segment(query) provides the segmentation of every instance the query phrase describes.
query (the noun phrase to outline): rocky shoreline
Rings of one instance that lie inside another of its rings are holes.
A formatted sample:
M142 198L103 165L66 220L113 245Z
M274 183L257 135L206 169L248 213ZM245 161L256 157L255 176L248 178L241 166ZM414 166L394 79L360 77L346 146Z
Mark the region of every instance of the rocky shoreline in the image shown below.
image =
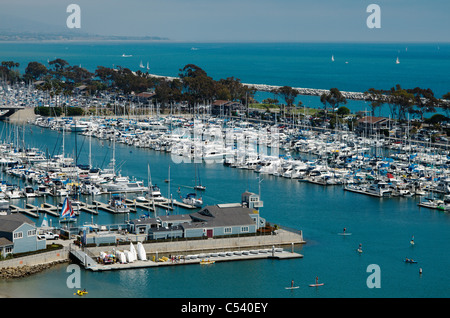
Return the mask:
M32 275L41 272L54 266L63 263L68 262L68 260L59 260L61 261L56 261L44 264L40 264L31 266L27 265L15 267L5 267L0 269L0 279L9 279L20 278Z

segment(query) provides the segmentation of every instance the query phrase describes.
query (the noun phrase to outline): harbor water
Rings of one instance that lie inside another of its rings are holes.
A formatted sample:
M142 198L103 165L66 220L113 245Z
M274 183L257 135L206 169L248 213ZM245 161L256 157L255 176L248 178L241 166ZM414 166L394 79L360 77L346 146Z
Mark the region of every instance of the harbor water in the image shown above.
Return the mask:
M449 268L450 232L450 217L448 213L418 207L419 197L376 198L346 191L340 186L323 186L267 175L259 182L257 174L251 171L227 167L219 163L203 163L197 166L206 190L202 195L205 205L240 201L241 193L247 190L258 193L259 185L264 206L260 213L268 222L302 230L306 243L298 252L305 256L301 259L279 260L270 259L219 263L210 266L188 265L104 272L81 271L82 288L89 290L87 297L171 297L182 298L203 297L247 298L356 297L450 297L450 278L445 271ZM335 87L347 91L364 91L370 88L388 89L399 82L404 88L431 87L439 98L449 90L450 48L449 44L286 44L138 43L134 44L112 43L99 45L92 43L1 43L0 60L13 60L21 63L22 70L30 60L45 63L49 59L64 58L72 65L80 64L93 72L98 65L108 66L119 65L137 70L140 60L150 61L150 73L177 77L178 69L190 63L203 67L214 79L235 76L245 83L288 85L295 87L326 88ZM171 154L115 143L116 162L122 174L146 182L150 165L152 182L160 186L163 196L170 194L175 198L188 193L194 185L195 167L189 163L173 163ZM30 277L0 282L0 295L19 297L73 297L74 290L67 287L67 264L62 264ZM36 147L52 155L61 153L62 132L25 124L19 127L20 136L27 147ZM78 163L88 163L88 137L72 133L65 136L65 153L74 157L77 143ZM112 157L112 142L92 138L92 159L94 166L105 168ZM123 223L128 216L101 212L95 216L81 212L78 223L93 222L99 224ZM369 288L370 270L372 264L378 264L380 288ZM322 107L319 101L311 97L299 97L307 106ZM349 103L352 111L368 109L366 104ZM1 122L2 140L6 140L6 132L15 130ZM325 285L319 288L310 288L317 275ZM29 204L40 205L44 198L29 199ZM173 214L191 212L175 206ZM417 264L404 263L405 256L417 260ZM293 279L299 289L286 290ZM147 211L138 211L128 217L137 217ZM4 175L4 179L12 183L20 182ZM42 213L38 219L32 219L38 226L42 221ZM352 235L342 236L343 227ZM333 53L336 65L329 62ZM169 175L170 166L170 185L164 181ZM168 213L163 209L157 209L158 214ZM398 55L402 64L394 64ZM128 58L120 57L125 53L133 56ZM361 243L363 253L356 252ZM107 196L96 198L106 202ZM414 235L415 245L409 244ZM81 200L93 200L82 196Z
M413 197L376 198L346 191L340 186L322 186L264 174L261 184L261 197L265 204L260 213L267 221L303 231L304 238L307 242L300 251L305 258L279 261L271 259L220 263L205 267L192 265L105 272L82 271L82 284L93 297L268 297L272 298L301 297L445 297L449 295L449 279L445 272L450 262L445 252L449 247L449 233L450 219L448 213L417 207L418 200ZM150 164L152 181L160 186L163 194L171 193L176 197L179 186L182 193L189 191L194 183L194 165L189 163L175 164L168 153L116 144L116 162L121 164L121 173L142 180L147 180L147 164ZM222 203L239 202L241 193L246 190L258 192L258 175L249 170L229 168L219 163L203 164L199 165L199 172L207 189L203 194L204 205ZM67 287L66 282L69 275L66 271L67 265L60 265L32 277L0 282L0 293L13 296L42 297L40 290L46 289L45 297L73 297L73 290ZM25 144L37 147L60 147L62 132L26 125ZM109 162L113 143L104 140L92 139L93 166L105 165ZM76 137L79 151L79 162L87 161L88 137L71 133L65 137L65 149L74 149ZM101 212L93 217L93 221L99 225L123 222L126 216ZM369 288L366 281L371 273L366 271L370 264L377 264L380 268L381 288ZM308 288L308 284L314 283L316 275L325 284L322 289ZM78 223L91 221L91 214L81 212ZM301 287L294 290L286 290L292 279ZM418 264L408 264L403 261L405 257L416 259ZM164 180L168 178L169 164L171 180L170 190ZM338 235L345 227L351 236ZM190 213L176 207L172 213ZM411 236L415 236L415 246L410 245ZM363 253L355 252L362 243ZM165 210L159 209L157 214L166 214ZM42 220L42 215L35 222L39 225ZM130 217L145 213L140 211ZM419 274L419 267L424 271Z

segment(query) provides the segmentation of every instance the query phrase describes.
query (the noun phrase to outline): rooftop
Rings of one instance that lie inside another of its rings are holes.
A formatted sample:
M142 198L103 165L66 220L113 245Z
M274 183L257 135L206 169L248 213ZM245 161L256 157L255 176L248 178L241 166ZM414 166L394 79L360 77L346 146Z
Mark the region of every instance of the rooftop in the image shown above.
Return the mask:
M236 204L221 204L219 205L207 206L201 210L190 215L193 220L193 225L197 222L207 222L209 226L228 226L251 225L255 223L250 216L250 214L254 213L253 210Z

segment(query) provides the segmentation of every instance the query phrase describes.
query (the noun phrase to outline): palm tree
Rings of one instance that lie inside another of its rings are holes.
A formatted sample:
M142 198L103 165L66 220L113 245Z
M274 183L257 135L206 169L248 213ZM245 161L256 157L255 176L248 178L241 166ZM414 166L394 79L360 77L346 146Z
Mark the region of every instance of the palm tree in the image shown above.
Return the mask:
M329 104L332 108L333 109L338 108L340 104L345 104L348 102L347 101L340 91L336 88L331 88L328 92L324 93L320 96L320 100L324 105L325 114L324 120L324 122L327 116L327 104Z
M365 97L366 95L366 100L370 101L370 105L372 109L372 116L375 116L375 110L383 105L384 101L384 96L382 90L378 90L373 88L371 88L365 92L364 93Z

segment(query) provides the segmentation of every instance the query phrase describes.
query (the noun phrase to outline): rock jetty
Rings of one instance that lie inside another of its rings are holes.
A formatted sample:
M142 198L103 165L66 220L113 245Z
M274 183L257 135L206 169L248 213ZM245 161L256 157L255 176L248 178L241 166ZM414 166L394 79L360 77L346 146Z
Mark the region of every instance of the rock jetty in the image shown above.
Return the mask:
M299 92L299 95L319 96L324 93L328 93L330 91L327 89L322 89L304 88L292 87ZM280 86L264 84L255 84L243 83L241 84L251 89L254 89L258 91L267 92L271 92L275 89L282 87ZM341 93L346 99L355 100L363 100L368 99L363 92L353 92L341 91ZM175 79L179 79L178 77L160 76L162 75L149 74L150 77L159 78L165 79L171 81Z
M29 265L9 267L0 268L0 279L6 279L19 278L29 276L43 271L52 267L57 264L68 262L67 260L59 260L61 261L56 261L44 264L40 264L31 266Z
M298 91L300 95L319 96L324 93L328 93L330 91L327 89L323 89L303 88L294 87L292 88ZM243 83L243 85L255 90L259 91L270 92L281 87L281 86L262 84L253 84ZM357 100L364 100L367 98L364 93L360 92L353 92L341 91L341 93L346 99Z

